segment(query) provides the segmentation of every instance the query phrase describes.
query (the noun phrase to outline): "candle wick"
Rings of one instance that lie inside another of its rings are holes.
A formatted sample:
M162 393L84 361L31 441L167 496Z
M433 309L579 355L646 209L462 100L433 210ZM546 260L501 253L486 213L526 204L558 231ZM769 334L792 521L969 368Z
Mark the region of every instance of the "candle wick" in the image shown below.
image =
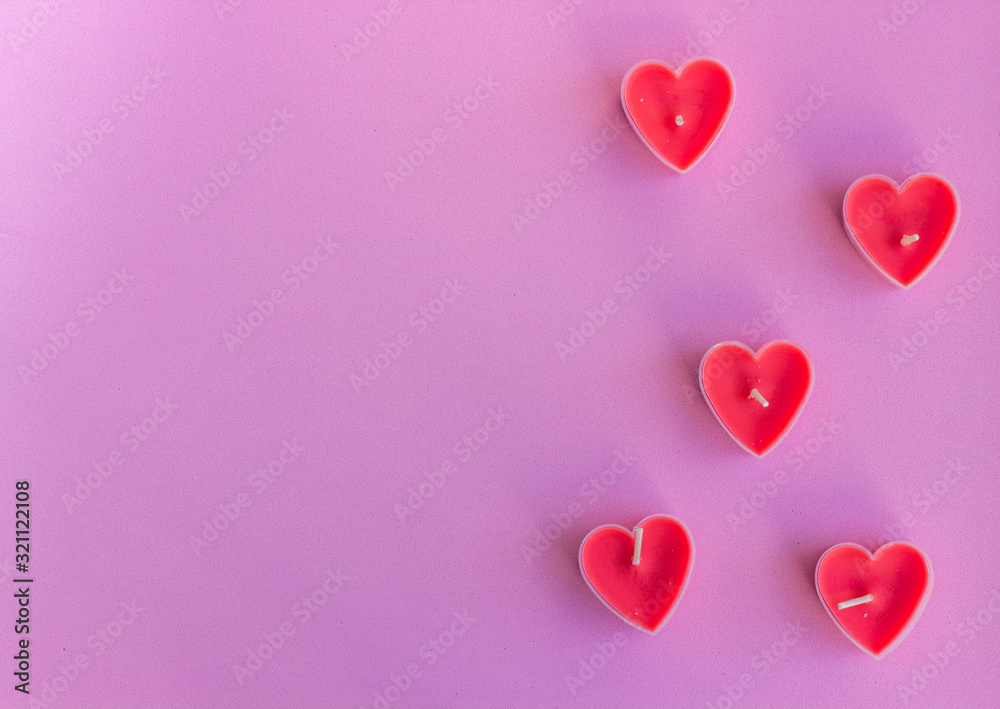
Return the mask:
M838 603L838 610L843 610L855 606L869 603L873 601L873 597L870 593L861 597Z
M675 122L677 126L682 126L684 122L684 121L683 117L681 115L677 115L675 119Z
M911 235L904 235L900 241L901 245L905 246L915 242L919 240L919 234L913 234Z
M641 527L637 527L635 530L635 535L634 550L632 562L633 565L638 565L640 562L640 553L643 535L643 531Z
M749 398L755 399L765 408L769 406L769 403L761 394L756 388L753 388L750 393Z

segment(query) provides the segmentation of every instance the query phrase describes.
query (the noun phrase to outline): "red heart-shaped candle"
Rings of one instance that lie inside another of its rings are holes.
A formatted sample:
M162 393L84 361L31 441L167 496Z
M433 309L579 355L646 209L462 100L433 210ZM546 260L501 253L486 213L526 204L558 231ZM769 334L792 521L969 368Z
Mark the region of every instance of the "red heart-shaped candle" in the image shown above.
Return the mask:
M694 546L689 532L682 522L669 515L654 515L641 520L632 532L619 525L605 525L592 530L581 543L579 561L582 575L591 589L606 606L629 624L653 635L668 619L681 599L689 578L694 558Z
M911 177L900 187L887 176L869 175L854 182L846 193L843 206L844 227L857 249L878 272L897 285L908 289L925 275L943 254L957 225L960 209L957 194L949 182L938 175L923 173Z
M860 648L878 658L895 648L909 632L920 616L928 600L933 584L933 573L929 561L921 550L905 542L891 542L878 549L874 555L859 545L848 543L832 547L821 556L816 569L816 585L818 594L828 613L840 629Z
M654 60L641 62L630 69L624 77L621 92L625 112L637 133L651 150L667 165L682 173L694 166L719 135L731 109L734 92L732 77L726 67L712 59L698 58L686 62L676 73L668 64Z
M699 377L702 392L711 410L723 427L743 448L761 458L786 435L801 412L811 392L814 378L812 363L806 351L795 343L782 340L768 343L756 353L740 342L723 342L709 349L701 361Z

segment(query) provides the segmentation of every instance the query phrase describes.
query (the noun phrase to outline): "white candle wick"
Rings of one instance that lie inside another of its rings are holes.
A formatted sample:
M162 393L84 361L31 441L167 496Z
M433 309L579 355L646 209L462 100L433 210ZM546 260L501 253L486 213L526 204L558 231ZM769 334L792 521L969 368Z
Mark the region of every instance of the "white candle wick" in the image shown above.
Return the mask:
M634 550L632 564L637 566L640 562L640 553L643 535L643 531L641 527L635 529L635 537Z
M838 610L843 610L847 608L869 603L873 601L873 597L870 593L861 597L838 603Z
M749 398L755 399L765 408L769 406L769 403L761 394L756 388L752 388Z
M684 120L682 116L681 115L677 115L675 119L675 124L678 126L682 126L684 122Z
M913 234L911 235L904 235L900 241L901 245L906 246L919 240L919 234Z

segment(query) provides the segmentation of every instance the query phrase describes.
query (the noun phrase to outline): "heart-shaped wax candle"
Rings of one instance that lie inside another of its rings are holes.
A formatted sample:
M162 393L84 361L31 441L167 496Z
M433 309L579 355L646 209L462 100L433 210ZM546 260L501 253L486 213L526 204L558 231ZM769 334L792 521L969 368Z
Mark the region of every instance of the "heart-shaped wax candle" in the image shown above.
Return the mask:
M698 58L687 62L675 73L672 67L660 61L652 60L641 62L630 69L623 79L621 93L624 110L637 134L661 161L682 174L693 167L717 138L730 112L734 94L732 77L724 65L712 59Z
M911 630L925 607L933 585L933 573L930 563L922 551L905 542L891 542L878 549L874 555L859 545L847 543L832 547L821 556L816 569L816 586L820 599L837 626L860 648L878 658L895 648Z
M805 350L795 343L781 340L768 343L756 353L740 342L723 342L711 348L702 359L699 371L701 390L712 412L725 429L743 448L761 458L786 435L800 414L811 392L814 378L811 360Z
M912 176L901 187L889 178L881 175L869 175L854 182L846 193L843 206L844 227L856 248L876 270L896 285L909 288L922 278L943 254L957 226L960 209L957 194L949 182L938 175L923 173Z
M619 525L605 525L592 530L581 543L579 561L582 575L591 589L606 606L629 624L653 635L668 619L681 599L689 578L694 558L694 546L689 532L683 523L669 515L652 515L638 523L633 532Z

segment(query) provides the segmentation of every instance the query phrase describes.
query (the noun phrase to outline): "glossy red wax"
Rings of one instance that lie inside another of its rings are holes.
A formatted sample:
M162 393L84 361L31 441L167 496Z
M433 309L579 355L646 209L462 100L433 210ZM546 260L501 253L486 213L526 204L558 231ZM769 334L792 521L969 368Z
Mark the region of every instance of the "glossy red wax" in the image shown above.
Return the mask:
M861 648L878 658L893 649L906 635L918 619L929 596L933 581L931 567L923 552L906 542L892 542L882 547L873 555L866 549L854 544L842 544L829 549L819 560L816 571L817 591L828 612L841 630ZM869 595L874 596L871 602L839 610L838 603Z
M682 595L690 575L694 557L694 548L689 532L678 519L666 515L652 515L635 526L643 529L640 563L633 566L634 533L618 525L605 525L590 532L581 544L579 555L581 572L591 589L611 610L628 623L649 633L655 633L671 615Z
M959 214L958 197L951 185L941 177L933 174L919 174L910 178L900 188L886 176L872 175L857 180L846 193L843 209L845 227L855 246L876 270L898 286L909 287L926 274L943 253L957 225ZM900 243L904 236L918 234L919 239L907 244Z
M636 131L648 146L662 161L682 173L691 168L707 150L718 136L731 108L734 93L732 78L724 65L710 59L696 59L686 63L677 74L669 65L653 60L637 64L625 76L622 86L622 100L625 111Z
M774 341L766 345L756 354L744 344L736 342L721 343L708 351L702 361L699 375L702 391L709 406L721 424L740 445L757 456L762 456L775 446L793 425L811 393L813 381L813 370L810 358L803 348L790 341ZM769 404L766 408L750 395L755 388Z

